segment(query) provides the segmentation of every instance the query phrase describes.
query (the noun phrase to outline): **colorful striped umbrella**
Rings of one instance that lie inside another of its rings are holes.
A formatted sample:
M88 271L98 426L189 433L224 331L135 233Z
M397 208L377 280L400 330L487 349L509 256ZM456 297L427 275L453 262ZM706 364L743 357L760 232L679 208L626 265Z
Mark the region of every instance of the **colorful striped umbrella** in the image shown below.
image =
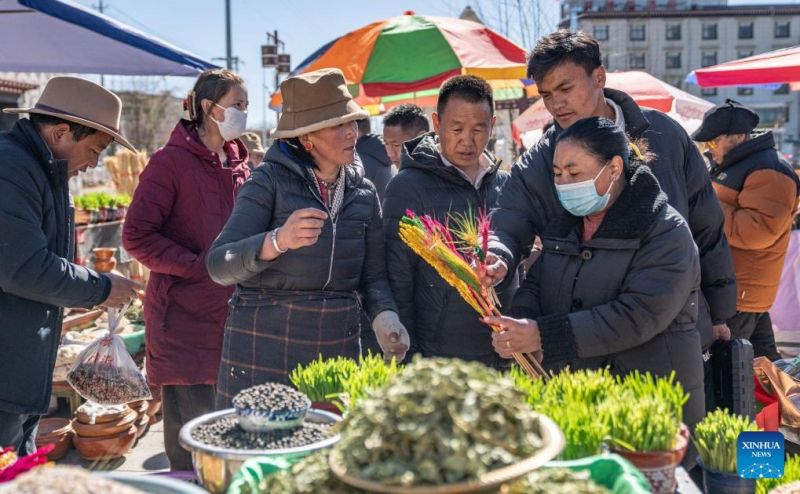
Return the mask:
M327 67L336 67L342 70L354 96L370 98L396 97L409 92L412 99L415 93L436 89L450 76L462 74L473 74L488 80L520 80L526 76L525 59L527 54L523 48L481 24L460 19L417 15L412 12L407 12L403 15L373 23L351 32L326 44L308 57L293 71L292 75ZM274 97L270 107L280 106ZM522 95L524 88L521 81L518 86ZM383 102L378 99L371 104Z

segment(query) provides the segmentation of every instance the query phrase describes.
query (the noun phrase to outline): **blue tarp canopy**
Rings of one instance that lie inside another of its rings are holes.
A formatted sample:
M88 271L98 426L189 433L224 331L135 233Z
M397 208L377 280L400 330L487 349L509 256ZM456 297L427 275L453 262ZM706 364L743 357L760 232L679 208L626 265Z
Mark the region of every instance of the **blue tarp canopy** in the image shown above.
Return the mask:
M194 76L201 71L214 65L190 53L152 36L69 0L0 0L0 71L19 72L57 72L132 75L161 75Z

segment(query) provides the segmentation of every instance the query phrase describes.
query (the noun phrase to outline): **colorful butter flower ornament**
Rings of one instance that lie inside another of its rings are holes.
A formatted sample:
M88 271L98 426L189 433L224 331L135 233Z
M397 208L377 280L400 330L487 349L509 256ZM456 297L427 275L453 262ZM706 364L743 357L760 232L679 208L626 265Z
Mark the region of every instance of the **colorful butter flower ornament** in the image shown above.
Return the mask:
M48 462L47 455L55 449L55 444L49 444L40 448L32 454L18 458L14 448L8 447L0 450L0 483L12 481L18 476L24 473Z
M479 210L477 215L470 209L464 214L450 214L444 224L428 215L420 216L408 209L399 224L399 236L408 247L436 270L439 275L481 316L500 316L498 297L494 288L487 289L481 285L474 267L485 266L491 227L490 219L485 210ZM522 369L532 376L547 377L546 373L536 359L528 353L514 353L513 357ZM503 330L498 326L492 326L492 330L498 332Z

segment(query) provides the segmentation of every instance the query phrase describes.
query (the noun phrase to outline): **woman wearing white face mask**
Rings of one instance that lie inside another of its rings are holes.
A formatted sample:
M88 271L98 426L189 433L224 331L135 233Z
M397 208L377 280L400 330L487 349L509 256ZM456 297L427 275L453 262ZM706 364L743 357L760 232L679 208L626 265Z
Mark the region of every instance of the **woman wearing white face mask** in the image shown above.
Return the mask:
M244 144L239 138L246 126L247 92L242 78L229 70L215 69L202 73L184 103L185 116L175 127L167 144L155 153L142 174L124 225L123 240L125 249L151 270L145 305L147 372L150 385L161 388L163 400L165 448L173 470L192 470L191 456L178 444L178 432L186 421L212 410L227 309L232 289L215 284L205 269L205 255L231 213L237 190L249 175L248 154Z
M703 373L699 333L696 328L697 302L700 279L698 253L686 221L671 207L649 167L645 166L641 154L611 120L595 117L577 121L561 134L557 141L554 160L555 183L559 200L566 211L548 225L542 235L543 252L514 298L509 317L486 318L486 322L503 326L507 331L493 335L494 349L506 359L514 352L541 352L545 368L556 371L568 365L573 369L610 367L612 372L623 374L636 370L665 376L673 371L691 398L684 408L684 422L693 427L704 415Z

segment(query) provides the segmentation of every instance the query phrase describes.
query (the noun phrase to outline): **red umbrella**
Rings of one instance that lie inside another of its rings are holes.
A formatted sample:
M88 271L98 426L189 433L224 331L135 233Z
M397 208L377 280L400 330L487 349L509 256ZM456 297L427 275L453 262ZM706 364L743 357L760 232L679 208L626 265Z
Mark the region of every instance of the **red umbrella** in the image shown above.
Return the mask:
M800 45L756 55L738 60L731 61L701 69L695 71L697 82L701 87L707 87L788 83L800 81Z

